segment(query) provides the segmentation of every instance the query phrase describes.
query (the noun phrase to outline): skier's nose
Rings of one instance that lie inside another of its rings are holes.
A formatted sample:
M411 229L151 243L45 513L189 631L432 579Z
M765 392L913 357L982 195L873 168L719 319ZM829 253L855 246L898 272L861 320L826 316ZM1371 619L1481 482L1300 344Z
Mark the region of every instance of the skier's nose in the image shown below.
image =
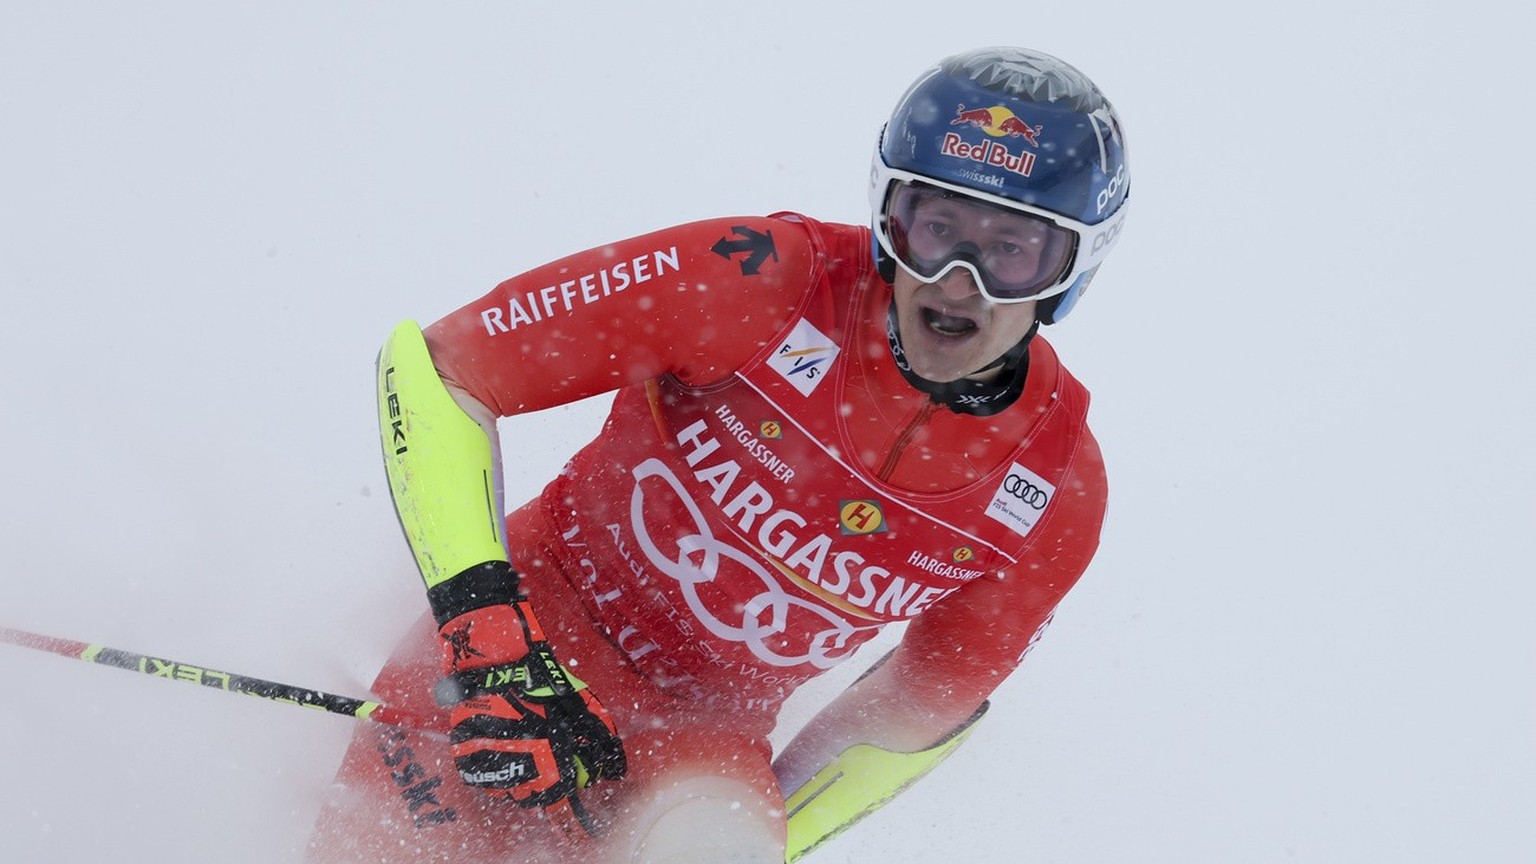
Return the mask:
M949 299L962 300L980 293L972 273L966 267L955 267L938 280L938 286L943 294Z

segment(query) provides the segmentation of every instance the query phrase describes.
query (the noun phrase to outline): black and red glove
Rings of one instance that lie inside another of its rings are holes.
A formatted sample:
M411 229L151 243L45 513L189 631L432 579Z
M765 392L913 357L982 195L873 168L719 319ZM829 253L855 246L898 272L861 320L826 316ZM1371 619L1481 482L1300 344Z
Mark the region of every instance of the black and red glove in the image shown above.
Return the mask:
M612 718L583 682L575 678L559 664L527 602L487 606L454 617L441 627L445 669L462 687L462 700L452 709L450 738L455 765L463 782L494 795L503 795L526 807L546 807L566 799L593 781L623 777L627 769L625 754Z

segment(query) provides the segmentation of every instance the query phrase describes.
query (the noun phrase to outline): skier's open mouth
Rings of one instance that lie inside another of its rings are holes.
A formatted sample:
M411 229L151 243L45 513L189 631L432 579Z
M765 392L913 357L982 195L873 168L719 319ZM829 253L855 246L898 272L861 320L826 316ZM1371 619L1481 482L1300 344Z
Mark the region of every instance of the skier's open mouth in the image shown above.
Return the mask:
M932 308L922 307L921 312L922 320L930 331L947 338L956 338L965 336L977 330L979 325L972 319L959 316L948 315Z

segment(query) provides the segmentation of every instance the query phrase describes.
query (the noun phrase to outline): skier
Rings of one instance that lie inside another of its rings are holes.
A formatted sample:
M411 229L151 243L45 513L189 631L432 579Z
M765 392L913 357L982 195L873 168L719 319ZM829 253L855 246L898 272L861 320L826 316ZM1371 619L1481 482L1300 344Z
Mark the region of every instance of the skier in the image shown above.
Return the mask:
M1095 554L1107 493L1100 453L1085 423L1089 397L1036 330L1069 314L1121 232L1130 178L1118 115L1091 80L1065 62L1034 50L990 48L950 56L922 75L901 98L877 142L869 191L873 227L832 224L791 213L686 224L570 256L513 278L426 329L399 324L379 355L380 422L397 513L427 587L430 609L375 683L381 697L429 712L432 682L451 709L449 738L372 726L357 732L311 845L317 860L776 862L797 856L877 806L954 749ZM618 391L601 435L577 453L539 497L502 519L497 418ZM775 761L767 738L785 697L894 622L909 622L898 647L817 715Z

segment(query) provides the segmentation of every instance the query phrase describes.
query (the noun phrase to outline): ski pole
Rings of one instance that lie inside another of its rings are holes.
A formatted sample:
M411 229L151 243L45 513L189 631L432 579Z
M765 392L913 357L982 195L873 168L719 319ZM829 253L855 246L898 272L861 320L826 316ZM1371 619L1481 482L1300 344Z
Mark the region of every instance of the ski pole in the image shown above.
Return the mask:
M384 724L428 731L445 732L445 725L441 721L379 703L217 670L183 662L0 626L0 641L88 662L164 678L316 709Z
M383 724L442 734L447 731L444 722L379 703L212 669L182 662L78 641L43 635L7 627L0 627L0 641L88 662L164 678L321 710L330 713L364 719ZM565 800L544 809L568 832L580 831L591 836L599 831L574 790Z

